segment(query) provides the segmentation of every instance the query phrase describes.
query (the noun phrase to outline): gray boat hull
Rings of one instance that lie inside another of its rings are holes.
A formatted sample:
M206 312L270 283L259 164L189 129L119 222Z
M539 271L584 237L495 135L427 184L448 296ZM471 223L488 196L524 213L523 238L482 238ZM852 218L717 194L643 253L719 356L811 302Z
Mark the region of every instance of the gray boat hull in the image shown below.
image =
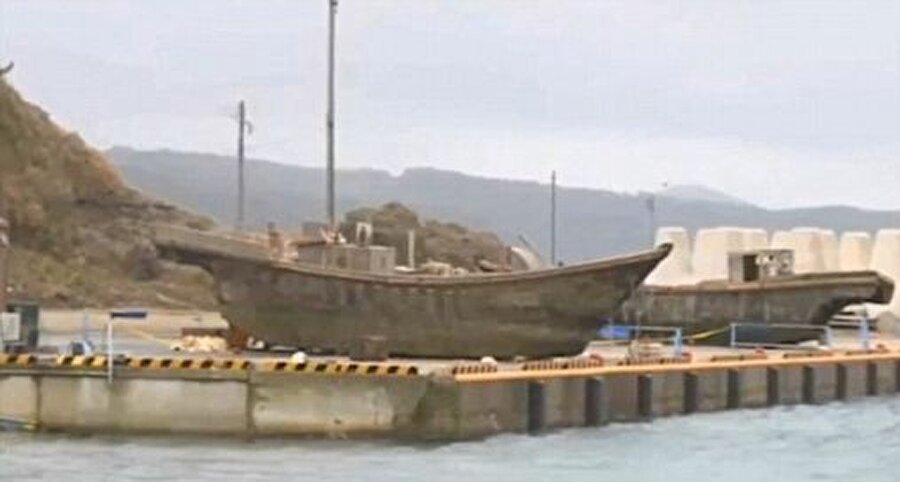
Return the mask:
M616 315L621 305L672 248L667 245L639 254L552 269L528 272L477 274L458 277L379 275L268 260L258 254L242 255L238 249L217 249L214 244L167 236L156 241L161 252L180 261L203 266L215 277L226 320L258 339L275 344L345 353L377 336L391 355L446 358L511 357L540 357L578 354L594 336L602 320Z
M803 274L786 276L751 282L712 281L682 286L642 286L623 306L622 317L629 322L650 325L683 326L687 333L699 333L720 328L734 322L822 326L848 305L863 303L889 303L895 284L888 278L873 271L853 271ZM799 328L795 337L789 330L769 331L767 336L773 342L807 337L811 330ZM716 339L727 340L727 335L721 335Z

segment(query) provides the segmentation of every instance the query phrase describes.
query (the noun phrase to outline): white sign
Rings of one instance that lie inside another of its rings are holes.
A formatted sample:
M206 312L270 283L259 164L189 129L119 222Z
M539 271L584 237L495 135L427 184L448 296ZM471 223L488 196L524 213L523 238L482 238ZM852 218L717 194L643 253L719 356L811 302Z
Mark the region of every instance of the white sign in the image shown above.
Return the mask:
M21 321L19 313L0 313L0 341L9 342L16 342L21 340Z

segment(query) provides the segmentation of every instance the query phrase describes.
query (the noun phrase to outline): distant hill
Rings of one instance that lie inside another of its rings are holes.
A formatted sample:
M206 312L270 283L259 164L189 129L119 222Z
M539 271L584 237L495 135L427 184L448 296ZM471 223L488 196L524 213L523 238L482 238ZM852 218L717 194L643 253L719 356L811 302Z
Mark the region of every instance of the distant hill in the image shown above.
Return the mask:
M704 201L727 204L747 205L751 204L746 201L711 188L701 185L691 184L685 185L673 185L659 191L657 195L684 200Z
M546 254L549 244L549 186L540 183L484 178L430 168L414 168L395 176L380 170L339 170L337 174L338 208L340 212L398 201L410 206L424 216L495 232L507 241L514 241L521 233ZM153 196L170 201L215 218L224 224L233 224L235 208L235 162L231 157L168 151L140 151L118 147L106 152L129 184ZM561 259L570 261L629 252L649 246L652 232L645 194L624 194L610 191L562 187L559 191L559 251ZM875 211L839 206L778 210L768 210L738 201L684 199L664 193L656 195L656 225L679 225L689 228L723 225L761 227L772 230L801 226L820 226L838 230L872 230L882 227L900 225L900 211ZM247 174L248 221L259 228L269 219L284 227L297 226L303 221L321 219L324 212L324 170L316 168L291 166L258 160L248 161Z

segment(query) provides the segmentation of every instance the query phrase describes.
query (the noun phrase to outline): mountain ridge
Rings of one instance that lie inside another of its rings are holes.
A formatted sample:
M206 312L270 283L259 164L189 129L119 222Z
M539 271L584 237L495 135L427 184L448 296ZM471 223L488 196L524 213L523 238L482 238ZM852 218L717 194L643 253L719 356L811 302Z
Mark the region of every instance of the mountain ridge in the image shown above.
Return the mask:
M695 200L744 205L755 205L755 204L710 187L699 184L678 184L669 186L657 192L657 195L667 197L688 200Z
M408 205L423 216L494 232L509 243L524 235L545 254L549 251L550 199L549 185L535 181L507 180L475 176L436 167L407 168L398 175L379 169L337 169L337 208L341 213L360 208L377 206L394 201ZM234 223L236 174L234 159L228 156L174 151L146 151L117 147L107 151L107 155L130 184L157 197L178 203L230 225ZM560 186L558 190L558 248L561 258L569 262L636 251L650 246L653 235L650 213L647 208L648 193L633 194L586 188ZM871 230L900 224L900 210L877 211L847 206L833 206L769 209L754 205L674 198L656 194L655 226L678 225L694 231L700 227L729 225L759 227L771 230L803 226L817 226L837 230ZM323 217L325 174L320 168L251 160L247 164L247 219L252 227L261 227L270 220L287 227Z

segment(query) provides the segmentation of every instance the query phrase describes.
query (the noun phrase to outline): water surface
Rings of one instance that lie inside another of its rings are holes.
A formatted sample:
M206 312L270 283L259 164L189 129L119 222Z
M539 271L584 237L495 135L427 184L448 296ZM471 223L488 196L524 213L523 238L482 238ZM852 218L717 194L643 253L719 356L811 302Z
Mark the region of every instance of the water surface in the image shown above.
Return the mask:
M613 425L601 428L564 430L542 436L504 435L482 441L434 445L416 445L376 442L309 440L271 440L250 442L225 439L122 437L0 434L0 480L205 480L221 482L229 480L406 481L597 481L601 480L678 482L685 481L900 481L900 398L881 398L851 403L737 411L657 420L651 423Z

